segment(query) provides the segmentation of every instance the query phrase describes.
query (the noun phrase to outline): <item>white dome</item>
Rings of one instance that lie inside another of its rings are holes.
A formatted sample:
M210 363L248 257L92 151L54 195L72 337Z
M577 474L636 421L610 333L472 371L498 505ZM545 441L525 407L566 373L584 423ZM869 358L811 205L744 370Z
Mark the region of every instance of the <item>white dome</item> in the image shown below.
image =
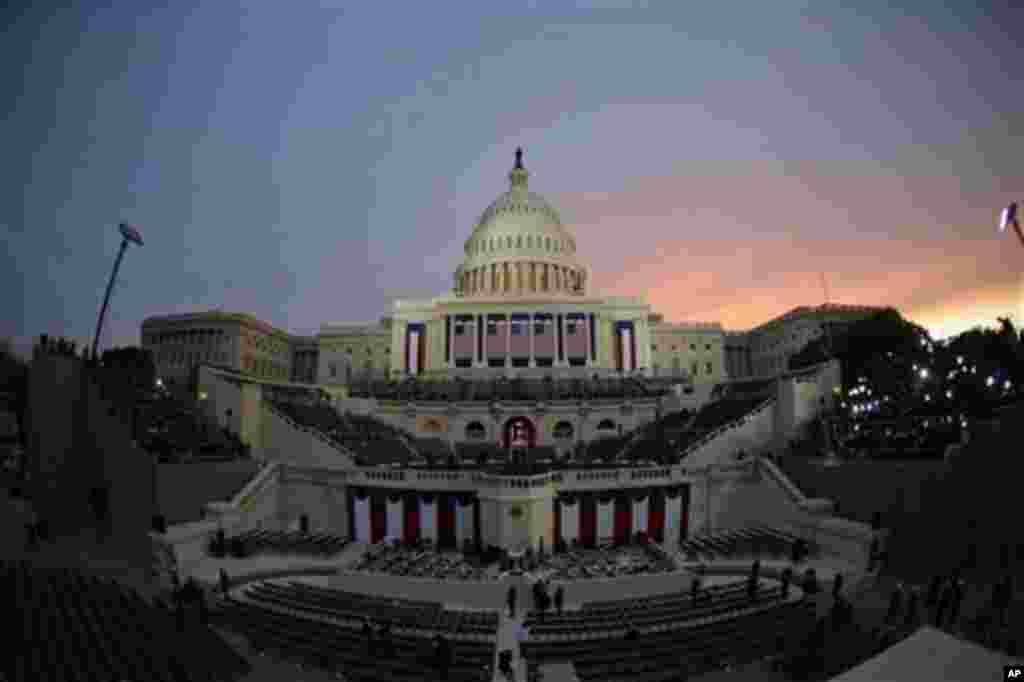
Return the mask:
M517 268L519 263L534 266L550 266L560 271L552 277L558 291L564 293L582 293L581 289L585 270L577 260L575 240L562 225L558 212L546 199L528 189L528 172L522 165L521 150L517 150L516 164L510 174L511 188L497 197L483 212L465 246L465 260L456 272L456 290L460 291L466 288L460 285L463 273L493 268ZM490 294L498 293L485 282L484 292ZM508 279L514 284L519 285L510 274ZM499 290L504 293L511 293L507 287Z

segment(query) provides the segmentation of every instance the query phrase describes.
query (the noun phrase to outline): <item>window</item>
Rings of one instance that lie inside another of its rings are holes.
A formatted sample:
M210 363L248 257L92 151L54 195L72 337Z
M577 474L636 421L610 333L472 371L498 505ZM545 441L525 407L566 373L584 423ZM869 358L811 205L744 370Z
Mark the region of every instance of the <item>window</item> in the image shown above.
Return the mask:
M462 325L456 325L454 331L455 335L457 336L461 336L465 334L465 327Z
M708 375L712 374L713 370L713 366L711 362L706 362L705 367L705 371Z
M336 378L337 374L337 368L336 364L332 362L332 363L329 364L329 376L332 378Z
M513 323L511 329L511 336L520 336L524 334L525 325L518 323Z
M657 352L658 348L657 345L652 344L651 347L651 351L653 352Z
M545 250L551 251L551 241L550 237L546 238L545 239Z
M516 247L518 248L522 248L522 237L521 235L517 237L516 242Z
M711 344L706 344L705 347L706 351L710 351L711 349Z
M532 248L533 246L533 240L532 235L528 235L527 238L527 248Z
M678 347L676 345L672 345L671 347L671 351L677 351Z
M346 354L347 354L351 355L353 352L351 347L349 347L345 349Z
M566 331L567 335L576 335L576 322L566 322Z
M690 351L695 351L696 349L696 345L691 343L690 346Z
M693 361L691 364L691 373L694 377L698 375L698 365L697 361Z
M534 336L543 335L545 326L543 322L534 322Z
M488 322L487 327L487 336L497 336L497 324Z

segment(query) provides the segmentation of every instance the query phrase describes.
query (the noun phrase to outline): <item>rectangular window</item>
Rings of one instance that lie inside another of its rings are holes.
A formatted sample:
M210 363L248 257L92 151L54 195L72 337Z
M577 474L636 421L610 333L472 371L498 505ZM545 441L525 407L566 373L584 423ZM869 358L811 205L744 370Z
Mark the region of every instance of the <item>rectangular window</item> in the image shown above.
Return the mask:
M542 322L535 322L534 325L534 336L539 336L544 334L545 326Z
M511 366L514 368L529 368L529 358L511 358Z
M535 362L537 367L553 367L553 358L536 358Z
M651 347L651 351L653 352L657 352L658 349L657 346L652 344Z
M493 368L500 368L505 367L505 362L504 358L488 358L488 367Z
M586 366L586 359L584 358L573 357L569 358L570 367L582 367Z
M472 368L472 358L456 358L456 368Z
M520 336L524 334L525 326L519 323L514 323L511 328L511 336Z
M566 335L576 335L576 323L572 322L566 322Z
M690 349L691 351L695 351L696 349L696 345L694 344L690 344Z
M461 336L465 334L465 327L462 325L456 325L454 331L456 336Z
M497 336L497 325L489 323L487 326L487 336Z
M707 362L705 368L706 374L710 375L711 373L712 375L712 364L711 362Z

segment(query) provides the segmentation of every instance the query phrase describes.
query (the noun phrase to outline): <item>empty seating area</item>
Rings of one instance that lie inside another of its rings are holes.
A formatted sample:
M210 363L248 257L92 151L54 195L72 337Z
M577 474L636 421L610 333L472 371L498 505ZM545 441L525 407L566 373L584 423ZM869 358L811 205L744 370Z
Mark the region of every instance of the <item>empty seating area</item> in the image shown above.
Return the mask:
M567 552L545 555L539 562L539 572L547 578L562 581L670 572L678 569L676 564L657 547L650 545L641 546L624 546L605 549L571 549Z
M491 579L486 569L479 568L466 561L461 553L444 553L401 546L389 546L383 545L364 555L352 569L359 571L403 576L458 580L486 580Z
M247 531L235 536L224 538L223 545L219 545L217 536L211 537L208 546L209 553L214 556L228 555L239 558L252 556L258 554L288 554L327 557L335 555L348 545L348 540L340 536L324 533L312 533L297 531L289 532L259 529Z
M414 454L402 440L403 436L399 430L370 417L339 413L335 408L326 403L306 404L285 401L273 403L274 407L296 423L319 431L335 443L355 453L360 464L369 465L394 463L407 464Z
M660 632L678 627L687 622L729 614L735 611L779 602L782 598L782 591L779 585L767 586L761 582L755 601L749 598L745 579L730 583L710 586L701 590L695 604L690 592L585 604L580 610L565 612L561 615L546 613L542 618L538 612L531 612L527 619L531 638L541 642L572 642L573 636L578 638L582 635L611 638L631 627L639 630Z
M249 664L209 627L191 622L179 633L173 612L149 603L132 590L112 581L99 579L71 569L34 567L24 562L2 562L0 566L0 581L6 613L11 619L13 641L0 653L0 671L11 680L37 680L41 682L108 682L112 680L152 680L162 682L190 682L194 680L236 680L249 672Z
M355 593L293 581L283 582L265 581L245 588L244 597L255 604L300 612L342 622L354 627L370 618L376 625L388 624L393 628L423 636L440 632L466 641L483 641L495 634L498 622L497 611L474 612L445 610L439 602L409 600Z
M355 626L332 623L314 616L283 612L262 605L230 599L225 600L215 616L219 623L244 635L257 650L273 652L280 657L338 673L351 682L420 682L436 678L437 673L431 662L431 641L425 637L392 634L389 638L393 651L385 655L370 651L366 640ZM481 668L492 665L494 653L494 641L470 641L455 638L452 642L453 660L448 679L454 682L479 682ZM354 618L373 617L376 623L382 621L377 614L387 614L387 605L391 600L382 599L355 605ZM323 618L328 613L317 611Z
M137 397L135 424L139 445L150 452L157 453L161 462L182 461L222 461L236 459L245 455L246 449L235 435L211 422L191 399L164 391L142 396Z
M352 397L373 398L385 400L428 402L485 401L524 402L570 400L633 399L652 398L669 394L670 386L666 383L634 377L616 378L573 378L551 379L499 378L475 381L459 379L430 381L408 380L400 382L362 382L352 387Z
M775 653L776 640L779 633L795 638L803 637L813 627L814 617L813 604L796 602L776 603L769 606L755 606L742 613L727 613L705 616L678 629L665 626L642 634L632 642L621 637L609 640L595 639L573 647L569 652L581 682L666 682L690 678L716 670L726 661L740 664L755 661ZM534 650L533 655L544 654L545 650Z
M800 538L788 532L766 526L753 526L745 528L718 532L685 540L680 545L681 552L691 561L709 561L752 557L756 556L765 557L777 556L783 558L791 557L794 545Z

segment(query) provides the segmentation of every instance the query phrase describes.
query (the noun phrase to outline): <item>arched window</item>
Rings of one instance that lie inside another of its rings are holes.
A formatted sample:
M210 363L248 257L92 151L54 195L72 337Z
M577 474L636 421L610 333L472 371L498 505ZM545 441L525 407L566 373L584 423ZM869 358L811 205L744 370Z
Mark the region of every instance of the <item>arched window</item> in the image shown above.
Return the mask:
M557 440L562 440L571 441L574 434L574 430L572 424L567 421L560 421L555 426L553 430L553 437Z
M533 248L533 240L532 235L527 235L527 248Z
M523 244L522 245L523 240L521 235L519 235L516 240L516 248L522 248Z
M551 241L550 237L546 237L548 238L545 238L545 250L550 251L551 249Z
M614 431L616 427L614 422L610 419L606 419L598 423L597 429L599 431Z
M467 425L465 431L466 439L470 441L483 441L486 437L486 430L482 423L475 421Z

